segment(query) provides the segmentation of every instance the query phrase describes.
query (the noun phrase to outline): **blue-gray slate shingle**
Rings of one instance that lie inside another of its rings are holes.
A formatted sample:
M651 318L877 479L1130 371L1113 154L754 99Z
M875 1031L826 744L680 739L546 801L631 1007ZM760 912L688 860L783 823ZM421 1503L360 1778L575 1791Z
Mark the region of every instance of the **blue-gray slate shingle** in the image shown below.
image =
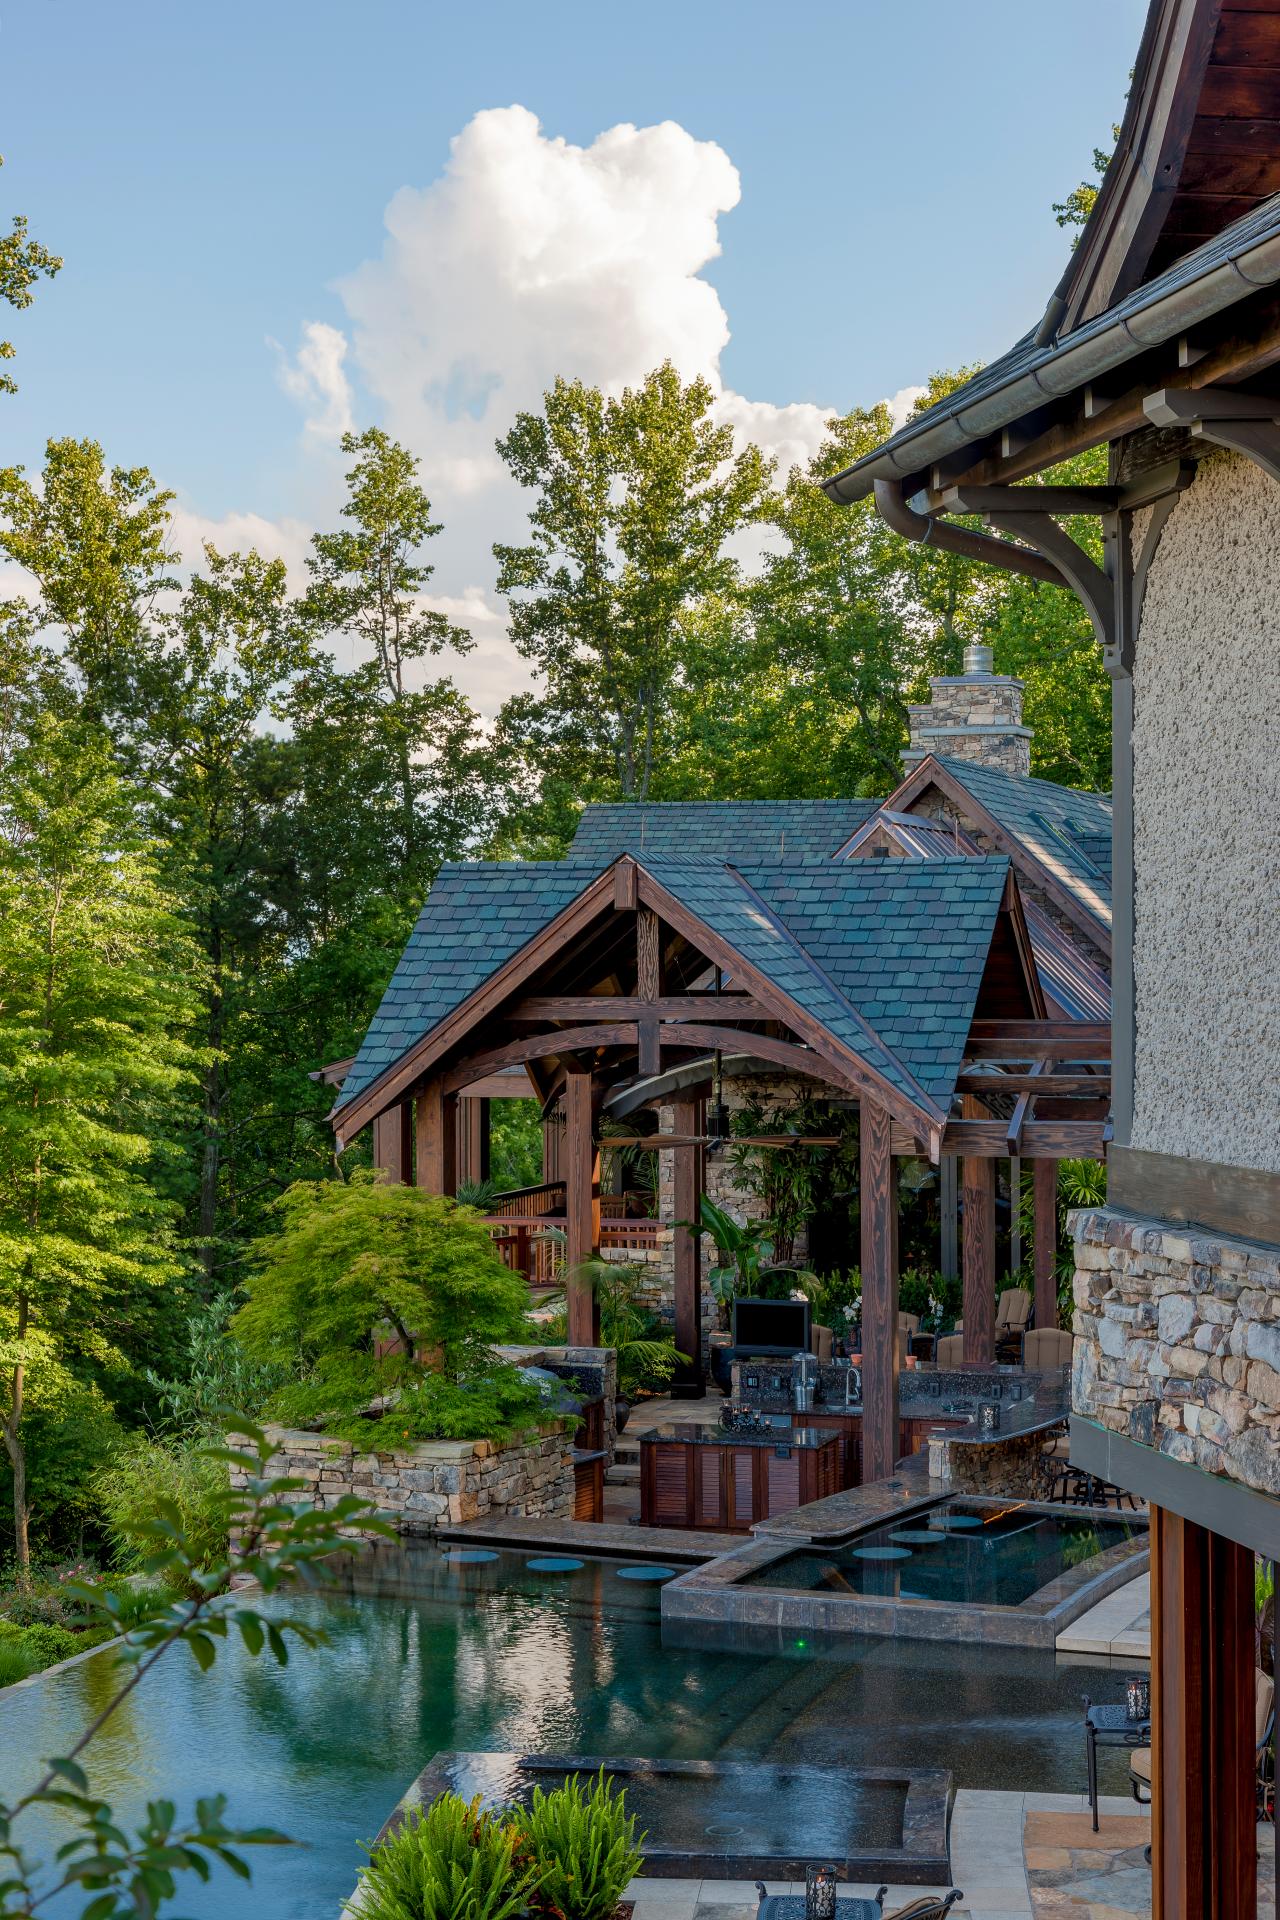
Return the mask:
M738 862L830 859L876 808L872 800L826 798L813 800L595 804L584 808L570 851L570 859L609 862L622 855L683 858L691 854Z

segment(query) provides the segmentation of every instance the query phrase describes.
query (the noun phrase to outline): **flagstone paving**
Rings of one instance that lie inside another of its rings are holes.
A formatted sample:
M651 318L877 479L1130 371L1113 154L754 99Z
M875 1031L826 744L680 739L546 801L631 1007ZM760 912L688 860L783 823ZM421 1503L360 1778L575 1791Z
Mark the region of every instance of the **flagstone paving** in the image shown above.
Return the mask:
M952 1912L952 1920L1151 1920L1151 1873L1143 1855L1150 1835L1149 1817L1126 1798L1102 1797L1100 1832L1095 1836L1083 1794L1026 1794L961 1790L956 1794L951 1833L953 1884L964 1890L964 1900ZM754 1920L757 1904L754 1882L740 1881L638 1879L627 1892L634 1905L633 1920ZM1274 1827L1259 1827L1259 1920L1276 1920ZM883 1902L886 1916L927 1890L917 1887L890 1887ZM846 1896L873 1897L877 1886L857 1884L840 1888ZM770 1893L803 1893L803 1885L769 1880Z

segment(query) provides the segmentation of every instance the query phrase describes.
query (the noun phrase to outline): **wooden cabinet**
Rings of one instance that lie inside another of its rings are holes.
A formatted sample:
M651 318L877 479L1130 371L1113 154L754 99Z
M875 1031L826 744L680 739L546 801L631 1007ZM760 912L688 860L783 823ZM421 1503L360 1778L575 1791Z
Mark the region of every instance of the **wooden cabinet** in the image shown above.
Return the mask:
M677 1440L643 1440L641 1446L641 1521L643 1525L743 1532L760 1519L804 1505L839 1490L841 1470L841 1437L833 1432L830 1439L814 1447L789 1447L784 1430L775 1444L735 1445L730 1437L710 1443L690 1443Z

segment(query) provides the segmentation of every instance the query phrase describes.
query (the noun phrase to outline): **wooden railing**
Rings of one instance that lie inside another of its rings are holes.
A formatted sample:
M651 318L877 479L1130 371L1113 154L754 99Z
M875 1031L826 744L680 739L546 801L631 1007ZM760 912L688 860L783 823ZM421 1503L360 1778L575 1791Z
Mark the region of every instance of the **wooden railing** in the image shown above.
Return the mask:
M533 1287L559 1284L564 1254L563 1235L566 1219L564 1182L554 1182L503 1193L491 1202L485 1217L495 1244L507 1266L525 1276ZM655 1246L661 1225L657 1219L627 1214L628 1196L604 1195L600 1197L600 1247L642 1251Z

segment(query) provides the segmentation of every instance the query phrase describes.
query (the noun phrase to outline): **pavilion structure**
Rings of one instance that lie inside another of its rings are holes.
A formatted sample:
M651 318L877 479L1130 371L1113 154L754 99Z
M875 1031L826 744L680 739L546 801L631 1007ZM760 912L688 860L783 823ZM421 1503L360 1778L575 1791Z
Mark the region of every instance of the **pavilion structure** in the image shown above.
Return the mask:
M849 1253L863 1273L863 1447L867 1479L893 1472L898 1444L897 1159L907 1156L957 1165L963 1192L964 1358L979 1365L994 1359L996 1160L1018 1154L1049 1170L1035 1187L1045 1217L1041 1245L1054 1246L1054 1161L1102 1154L1110 1090L1108 1024L1065 1018L1045 1002L1014 866L1007 856L832 859L847 837L836 832L826 854L737 864L715 857L618 855L606 862L460 863L443 869L358 1056L345 1069L333 1121L339 1147L371 1124L383 1175L451 1194L465 1168L480 1170L486 1100L520 1085L560 1122L555 1207L525 1219L563 1228L571 1343L598 1343L598 1307L581 1270L607 1236L600 1194L601 1112L622 1090L671 1116L644 1144L672 1157L675 1345L692 1359L682 1386L699 1392L702 1340L697 1212L706 1153L717 1149L717 1076L733 1058L808 1084L817 1096L860 1109L861 1247ZM1041 1324L1056 1323L1056 1280L1047 1259L1039 1276Z

